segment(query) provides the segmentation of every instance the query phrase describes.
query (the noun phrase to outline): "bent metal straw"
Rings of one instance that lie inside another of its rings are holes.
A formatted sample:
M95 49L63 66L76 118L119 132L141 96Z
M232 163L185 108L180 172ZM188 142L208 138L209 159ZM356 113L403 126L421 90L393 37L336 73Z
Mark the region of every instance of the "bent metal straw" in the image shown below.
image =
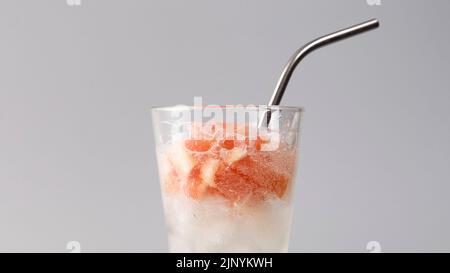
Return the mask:
M313 40L297 50L289 60L284 69L278 81L275 89L268 105L273 106L279 105L284 94L290 79L297 65L311 52L319 48L337 41L339 41L379 27L379 21L376 19L372 19L353 26L345 28ZM266 118L264 114L260 121L260 127L263 125ZM266 124L268 125L270 121L270 112L267 112L267 120Z

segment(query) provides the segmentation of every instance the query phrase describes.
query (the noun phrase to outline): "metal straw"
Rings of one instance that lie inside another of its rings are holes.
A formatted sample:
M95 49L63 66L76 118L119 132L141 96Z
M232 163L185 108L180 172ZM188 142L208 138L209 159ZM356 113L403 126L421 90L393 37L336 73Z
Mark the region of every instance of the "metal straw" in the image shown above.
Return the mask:
M279 79L273 94L268 105L269 106L279 105L284 94L290 79L295 69L302 59L311 52L318 48L356 35L376 28L379 26L379 22L376 18L347 28L346 28L315 39L297 50L287 63ZM267 117L267 125L270 121L270 108ZM264 122L265 118L264 115L260 121L260 127Z

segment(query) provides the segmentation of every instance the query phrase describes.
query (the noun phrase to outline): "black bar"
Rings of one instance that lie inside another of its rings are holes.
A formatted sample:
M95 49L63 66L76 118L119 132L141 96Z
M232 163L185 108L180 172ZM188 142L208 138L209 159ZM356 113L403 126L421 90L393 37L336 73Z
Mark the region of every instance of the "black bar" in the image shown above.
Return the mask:
M95 269L100 271L113 270L123 272L174 272L301 272L321 272L325 270L332 272L339 270L355 270L359 272L374 271L381 272L399 270L425 268L429 270L434 266L439 266L443 269L447 268L450 261L450 254L418 254L394 254L378 253L374 254L368 253L353 254L349 253L323 254L294 253L284 254L181 254L146 253L133 254L129 253L123 254L117 253L105 254L97 253L66 254L62 253L56 254L39 253L35 254L0 254L0 261L3 268L9 268L8 263L16 270L28 268L34 271L38 269L79 272L90 272Z

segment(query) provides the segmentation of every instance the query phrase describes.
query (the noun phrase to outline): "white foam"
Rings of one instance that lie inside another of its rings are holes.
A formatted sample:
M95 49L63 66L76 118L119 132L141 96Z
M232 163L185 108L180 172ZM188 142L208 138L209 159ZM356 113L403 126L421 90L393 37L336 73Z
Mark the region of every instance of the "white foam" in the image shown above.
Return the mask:
M199 201L193 200L181 194L164 196L164 204L169 236L169 247L171 252L287 252L292 214L292 204L289 200L273 199L263 202L256 207L242 206L230 206L225 199L218 197L212 197Z

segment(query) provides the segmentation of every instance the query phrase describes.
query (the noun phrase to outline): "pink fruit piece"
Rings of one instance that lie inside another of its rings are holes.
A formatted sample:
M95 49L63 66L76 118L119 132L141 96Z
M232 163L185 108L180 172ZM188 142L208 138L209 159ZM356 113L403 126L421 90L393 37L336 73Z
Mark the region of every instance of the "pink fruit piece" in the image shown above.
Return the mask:
M216 174L215 182L217 190L228 199L235 202L236 201L247 199L258 201L266 198L270 195L274 195L280 198L284 196L288 183L288 179L282 175L274 171L262 162L260 162L249 156L245 156L245 157L233 163L229 166L224 168L219 168Z

